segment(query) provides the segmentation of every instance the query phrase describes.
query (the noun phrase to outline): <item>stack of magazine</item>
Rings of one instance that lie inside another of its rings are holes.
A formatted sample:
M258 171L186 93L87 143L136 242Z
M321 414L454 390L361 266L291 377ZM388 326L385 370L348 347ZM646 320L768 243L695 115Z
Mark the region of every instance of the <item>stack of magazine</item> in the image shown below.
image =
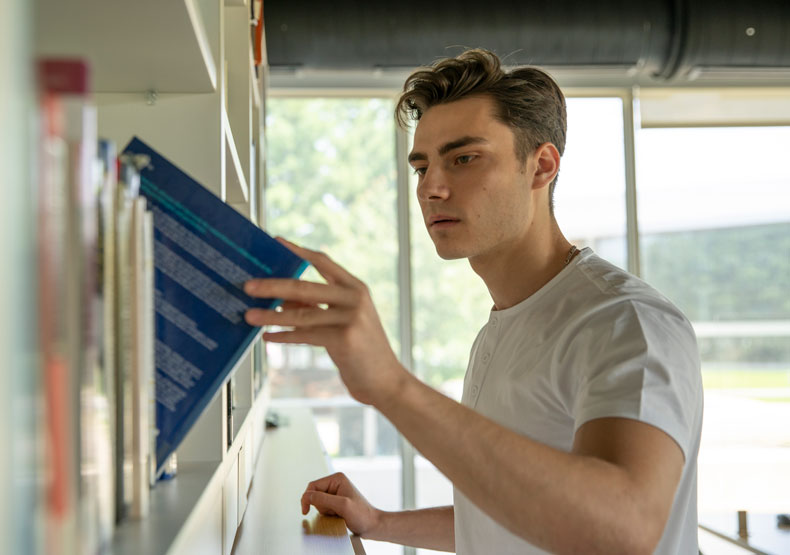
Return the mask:
M264 277L298 277L308 264L261 230L136 136L120 154L113 143L97 138L96 108L91 98L88 66L80 60L42 60L39 64L40 98L38 239L40 347L43 416L41 469L47 553L102 552L109 549L114 525L121 520L146 517L150 491L171 456L259 336L261 330L245 324L243 313L250 308L274 308L278 300L250 298L241 289L248 279Z

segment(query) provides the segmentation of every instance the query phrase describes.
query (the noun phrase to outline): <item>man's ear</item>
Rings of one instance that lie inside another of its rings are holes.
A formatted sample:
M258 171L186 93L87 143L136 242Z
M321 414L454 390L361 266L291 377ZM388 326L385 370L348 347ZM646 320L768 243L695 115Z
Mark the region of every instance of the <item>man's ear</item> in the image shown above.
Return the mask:
M535 160L534 177L532 185L533 189L537 189L549 186L558 173L560 164L560 155L558 150L553 143L547 142L540 145L534 152L532 158Z

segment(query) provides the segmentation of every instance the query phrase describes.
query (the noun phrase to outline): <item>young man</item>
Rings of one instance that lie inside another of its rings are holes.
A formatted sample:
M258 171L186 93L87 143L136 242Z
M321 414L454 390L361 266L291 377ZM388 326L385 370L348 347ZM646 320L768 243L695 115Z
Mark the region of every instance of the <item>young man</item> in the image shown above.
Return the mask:
M250 310L246 317L250 324L287 326L292 330L264 335L267 341L324 345L353 397L378 409L455 485L454 506L390 513L373 509L341 473L309 483L301 501L304 513L312 503L320 512L342 516L351 530L363 537L461 553L697 553L696 465L702 419L702 391L695 337L688 321L668 300L639 280L596 256L588 247L579 251L562 235L553 214L552 195L565 141L565 105L562 93L549 76L533 67L504 72L496 55L476 49L413 74L407 81L397 109L400 123L410 116L418 121L409 161L419 175L417 195L428 231L442 259L465 257L487 286L495 306L473 345L460 405L423 384L400 365L390 347L365 285L323 254L285 243L315 266L328 283L322 284L290 280L253 280L247 284L248 294L286 299L282 312Z

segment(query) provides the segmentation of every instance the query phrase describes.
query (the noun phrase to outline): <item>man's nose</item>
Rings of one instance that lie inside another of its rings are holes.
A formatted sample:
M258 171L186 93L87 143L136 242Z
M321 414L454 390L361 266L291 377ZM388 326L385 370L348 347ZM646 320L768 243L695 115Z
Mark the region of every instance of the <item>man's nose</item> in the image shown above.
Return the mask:
M450 190L446 174L439 167L428 168L418 184L417 191L418 200L425 202L435 200L446 200L449 196Z

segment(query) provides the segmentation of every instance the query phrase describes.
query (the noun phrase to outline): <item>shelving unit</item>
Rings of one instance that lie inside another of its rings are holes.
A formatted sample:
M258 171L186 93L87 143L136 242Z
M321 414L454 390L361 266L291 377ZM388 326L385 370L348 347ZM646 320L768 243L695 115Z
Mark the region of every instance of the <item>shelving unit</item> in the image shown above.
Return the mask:
M217 89L217 54L216 27L211 26L213 14L209 13L210 2L191 0L164 2L157 0L137 0L133 2L110 2L103 0L70 0L62 2L46 0L37 3L35 22L37 51L87 59L95 70L94 90L98 92L143 92L154 89L162 93L211 93Z
M103 0L36 0L31 18L35 33L34 50L37 56L85 58L90 62L100 137L111 139L122 149L134 135L141 138L254 223L260 222L258 205L262 186L262 101L264 86L253 64L250 17L252 0L143 0L127 3ZM177 451L178 471L174 480L159 483L151 490L150 514L140 521L126 520L114 529L112 553L196 553L229 554L246 509L254 465L261 447L268 400L267 385L256 391L256 367L260 368L262 348L252 349L233 372L235 407L230 417L228 387L222 387Z
M51 536L65 542L54 546L48 534L43 500L45 472L36 453L44 431L36 419L42 403L36 328L36 272L36 165L38 157L34 126L36 99L33 77L33 56L85 58L90 62L99 134L123 148L134 135L140 137L254 223L262 223L264 82L266 71L253 65L249 0L144 0L124 3L112 0L11 0L0 8L0 69L7 78L0 82L0 103L5 129L0 145L5 177L14 185L4 198L0 220L0 254L10 265L2 274L3 311L0 320L0 344L13 371L0 372L0 441L11 453L0 462L0 553L78 553L80 528L73 525L80 517L70 513L67 534ZM264 538L269 546L290 542L304 553L327 553L320 542L303 540L302 518L293 496L303 483L328 469L308 411L291 431L279 431L263 455L265 418L269 404L267 383L261 376L263 348L258 344L244 357L232 374L233 392L223 385L178 449L178 472L174 479L160 482L150 492L150 514L138 520L126 519L114 528L110 552L118 554L229 554L241 543L236 553L259 552L260 532L252 524L239 533L249 506L254 516L271 515L271 523L288 522L287 527L268 526ZM345 525L335 518L330 541L337 553L352 553Z

